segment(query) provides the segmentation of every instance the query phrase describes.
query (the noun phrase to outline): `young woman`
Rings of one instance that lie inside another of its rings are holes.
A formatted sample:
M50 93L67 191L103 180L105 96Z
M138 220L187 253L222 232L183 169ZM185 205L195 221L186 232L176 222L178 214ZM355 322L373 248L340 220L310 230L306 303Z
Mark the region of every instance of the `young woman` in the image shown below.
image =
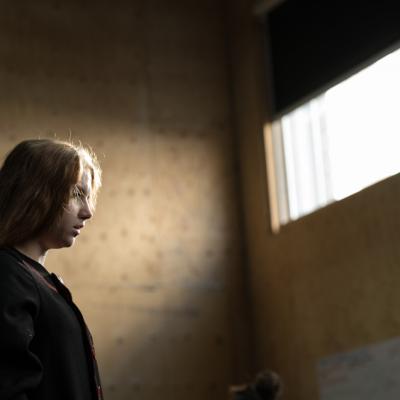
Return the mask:
M47 250L72 246L86 223L93 215L97 193L101 183L101 171L94 155L83 147L55 140L40 139L21 142L7 156L0 170L0 400L94 400L103 399L92 340L81 313L73 301L70 292L56 276L44 268Z

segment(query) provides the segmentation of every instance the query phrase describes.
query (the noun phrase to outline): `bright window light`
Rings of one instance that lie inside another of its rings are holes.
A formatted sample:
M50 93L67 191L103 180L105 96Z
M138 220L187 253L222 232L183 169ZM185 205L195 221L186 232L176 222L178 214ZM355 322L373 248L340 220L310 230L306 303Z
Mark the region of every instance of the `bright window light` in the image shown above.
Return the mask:
M280 225L296 219L334 201L342 199L383 179L400 172L400 49L381 59L372 65L274 122L272 127L271 142L273 149L276 193Z

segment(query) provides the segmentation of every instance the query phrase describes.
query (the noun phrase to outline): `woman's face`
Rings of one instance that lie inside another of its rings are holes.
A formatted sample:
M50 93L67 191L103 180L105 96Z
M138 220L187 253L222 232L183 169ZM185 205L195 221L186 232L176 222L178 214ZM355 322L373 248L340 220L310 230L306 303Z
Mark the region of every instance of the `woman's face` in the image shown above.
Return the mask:
M86 169L82 175L81 179L77 184L71 194L68 206L64 210L60 220L44 234L45 247L49 249L53 248L69 247L73 245L76 238L84 226L86 221L93 216L89 200L91 193L91 175Z

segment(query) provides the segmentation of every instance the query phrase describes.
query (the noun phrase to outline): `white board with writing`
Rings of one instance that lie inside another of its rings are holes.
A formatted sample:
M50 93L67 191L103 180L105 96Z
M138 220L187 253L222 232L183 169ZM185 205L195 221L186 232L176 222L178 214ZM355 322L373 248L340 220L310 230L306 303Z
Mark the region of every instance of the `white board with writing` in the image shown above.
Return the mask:
M395 338L384 342L368 346L344 353L337 354L320 360L317 367L320 392L320 400L400 400L400 338Z

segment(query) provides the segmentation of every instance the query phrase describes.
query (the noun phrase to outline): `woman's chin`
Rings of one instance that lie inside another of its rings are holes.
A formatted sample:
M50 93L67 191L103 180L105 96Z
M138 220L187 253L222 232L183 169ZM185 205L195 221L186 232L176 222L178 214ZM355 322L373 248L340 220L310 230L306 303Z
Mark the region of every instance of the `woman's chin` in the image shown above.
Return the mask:
M67 239L64 246L62 247L70 247L74 245L76 237L75 239L75 237L71 237Z
M67 248L73 246L73 245L75 242L75 237L71 237L73 236L66 238L64 238L57 243L53 246L51 247L54 249Z

